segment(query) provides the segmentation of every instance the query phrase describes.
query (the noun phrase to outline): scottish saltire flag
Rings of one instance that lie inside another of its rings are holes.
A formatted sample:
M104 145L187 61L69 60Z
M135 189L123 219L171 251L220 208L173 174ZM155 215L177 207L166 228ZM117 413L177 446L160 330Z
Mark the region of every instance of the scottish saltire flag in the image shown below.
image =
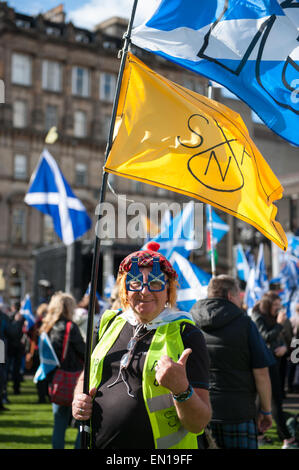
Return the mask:
M45 379L48 374L58 366L59 368L60 364L59 361L47 334L48 333L42 332L39 337L38 347L39 353L40 364L37 370L33 379L34 383Z
M173 251L174 250L186 257L188 257L190 251L201 246L202 234L201 230L202 228L199 224L200 215L196 211L201 208L201 205L195 205L193 201L188 202L190 203L185 204L181 212L176 215L172 220L168 214L168 218L163 221L163 228L159 235L151 240L160 244L159 252L169 259ZM142 249L146 249L146 243L142 248ZM167 226L167 220L171 222Z
M288 250L291 254L295 256L299 259L299 237L291 234L287 234L288 242Z
M196 265L192 263L186 258L176 251L173 251L169 260L176 271L178 275L178 279L179 287L177 293L177 306L180 310L189 312L193 305L196 301L207 296L207 286L211 277L211 275L202 270Z
M269 290L269 282L267 274L266 266L264 258L264 245L261 243L259 246L258 256L257 259L255 271L255 282L256 280L255 288L258 296L261 298L263 294Z
M35 323L35 317L33 313L30 297L30 295L28 294L26 294L23 304L20 309L20 313L24 316L27 322L27 330L30 330Z
M237 275L240 280L247 282L249 275L250 270L248 262L242 246L243 245L239 244L236 247L236 265Z
M280 271L277 277L271 279L270 283L279 283L281 288L279 295L281 299L282 305L286 308L287 316L290 317L291 315L291 304L293 301L296 292L299 287L299 259L296 259L292 254L286 253L283 258Z
M249 314L252 308L257 301L261 299L264 294L269 290L269 283L266 268L264 257L264 245L260 243L258 255L255 267L250 269L245 291L244 298L244 302L247 306Z
M29 188L24 200L29 205L34 207L42 212L51 216L53 221L54 229L65 245L69 245L91 228L91 220L87 213L85 208L80 200L76 197L51 154L45 149L42 153L36 169L32 175Z
M159 55L224 86L249 105L270 129L293 144L299 145L299 100L297 94L299 87L299 67L298 28L299 24L298 1L258 0L203 0L199 1L189 0L160 0L153 15L133 30L132 41L135 45Z
M214 244L216 244L220 242L220 241L225 235L229 230L229 225L224 222L221 217L217 214L213 208L211 208L212 210L212 222L213 238ZM209 229L209 209L207 205L206 206L206 222L207 234L210 230Z

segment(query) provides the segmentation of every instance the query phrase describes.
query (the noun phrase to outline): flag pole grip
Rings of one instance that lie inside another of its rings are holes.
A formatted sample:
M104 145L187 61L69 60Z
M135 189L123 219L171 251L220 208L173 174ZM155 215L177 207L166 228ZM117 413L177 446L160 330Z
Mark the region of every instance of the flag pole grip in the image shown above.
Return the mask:
M99 270L100 250L101 240L96 231L94 243L90 287L90 298L88 310L87 332L86 337L84 370L83 393L89 395L89 385L90 365L93 337L93 320L95 309L98 275ZM125 65L127 54L129 47L132 29L134 21L138 0L134 0L131 16L129 22L127 31L124 36L124 46L123 46L120 66L113 105L108 137L104 160L105 164L112 146L114 129L121 86ZM100 227L101 211L100 205L105 201L105 197L108 179L108 173L103 170L99 201L97 222L96 226ZM80 423L81 441L81 448L86 450L89 446L90 436L90 430L89 421L84 421Z

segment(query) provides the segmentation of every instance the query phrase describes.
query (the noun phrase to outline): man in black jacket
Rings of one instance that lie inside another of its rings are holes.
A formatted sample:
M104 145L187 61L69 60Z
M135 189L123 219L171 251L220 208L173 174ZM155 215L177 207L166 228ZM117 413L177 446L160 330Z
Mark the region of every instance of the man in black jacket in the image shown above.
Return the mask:
M230 449L234 448L253 449L257 448L257 437L258 429L263 433L272 426L271 407L271 386L268 369L273 360L253 321L241 308L241 298L238 283L234 278L226 275L220 275L211 279L208 288L208 298L197 302L191 309L191 313L197 325L203 331L210 356L210 395L213 413L210 426L218 447ZM260 407L257 412L256 405L257 394L259 398Z

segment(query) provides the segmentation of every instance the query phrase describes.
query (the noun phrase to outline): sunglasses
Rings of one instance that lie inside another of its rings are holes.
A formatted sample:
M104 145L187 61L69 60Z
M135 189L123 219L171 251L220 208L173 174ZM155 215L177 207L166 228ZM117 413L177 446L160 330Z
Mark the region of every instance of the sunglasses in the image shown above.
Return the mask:
M126 286L128 291L139 292L137 291L142 291L145 286L147 286L149 291L152 292L159 292L164 290L168 280L163 280L155 279L148 282L144 282L140 280L136 280L128 281Z

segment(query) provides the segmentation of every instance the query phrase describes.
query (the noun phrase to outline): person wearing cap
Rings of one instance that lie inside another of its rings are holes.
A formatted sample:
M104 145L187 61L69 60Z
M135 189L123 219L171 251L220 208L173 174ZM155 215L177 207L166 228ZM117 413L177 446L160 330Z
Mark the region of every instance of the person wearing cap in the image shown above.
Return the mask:
M74 418L80 421L91 421L91 447L101 449L198 449L200 441L199 437L211 418L211 407L209 397L209 358L202 332L195 325L189 313L175 310L177 283L177 274L167 259L157 251L159 245L152 242L146 249L132 253L125 258L120 265L117 279L122 309L116 310L108 310L103 314L99 328L98 341L93 350L90 368L90 395L82 394L84 378L82 374L76 387L72 406Z

